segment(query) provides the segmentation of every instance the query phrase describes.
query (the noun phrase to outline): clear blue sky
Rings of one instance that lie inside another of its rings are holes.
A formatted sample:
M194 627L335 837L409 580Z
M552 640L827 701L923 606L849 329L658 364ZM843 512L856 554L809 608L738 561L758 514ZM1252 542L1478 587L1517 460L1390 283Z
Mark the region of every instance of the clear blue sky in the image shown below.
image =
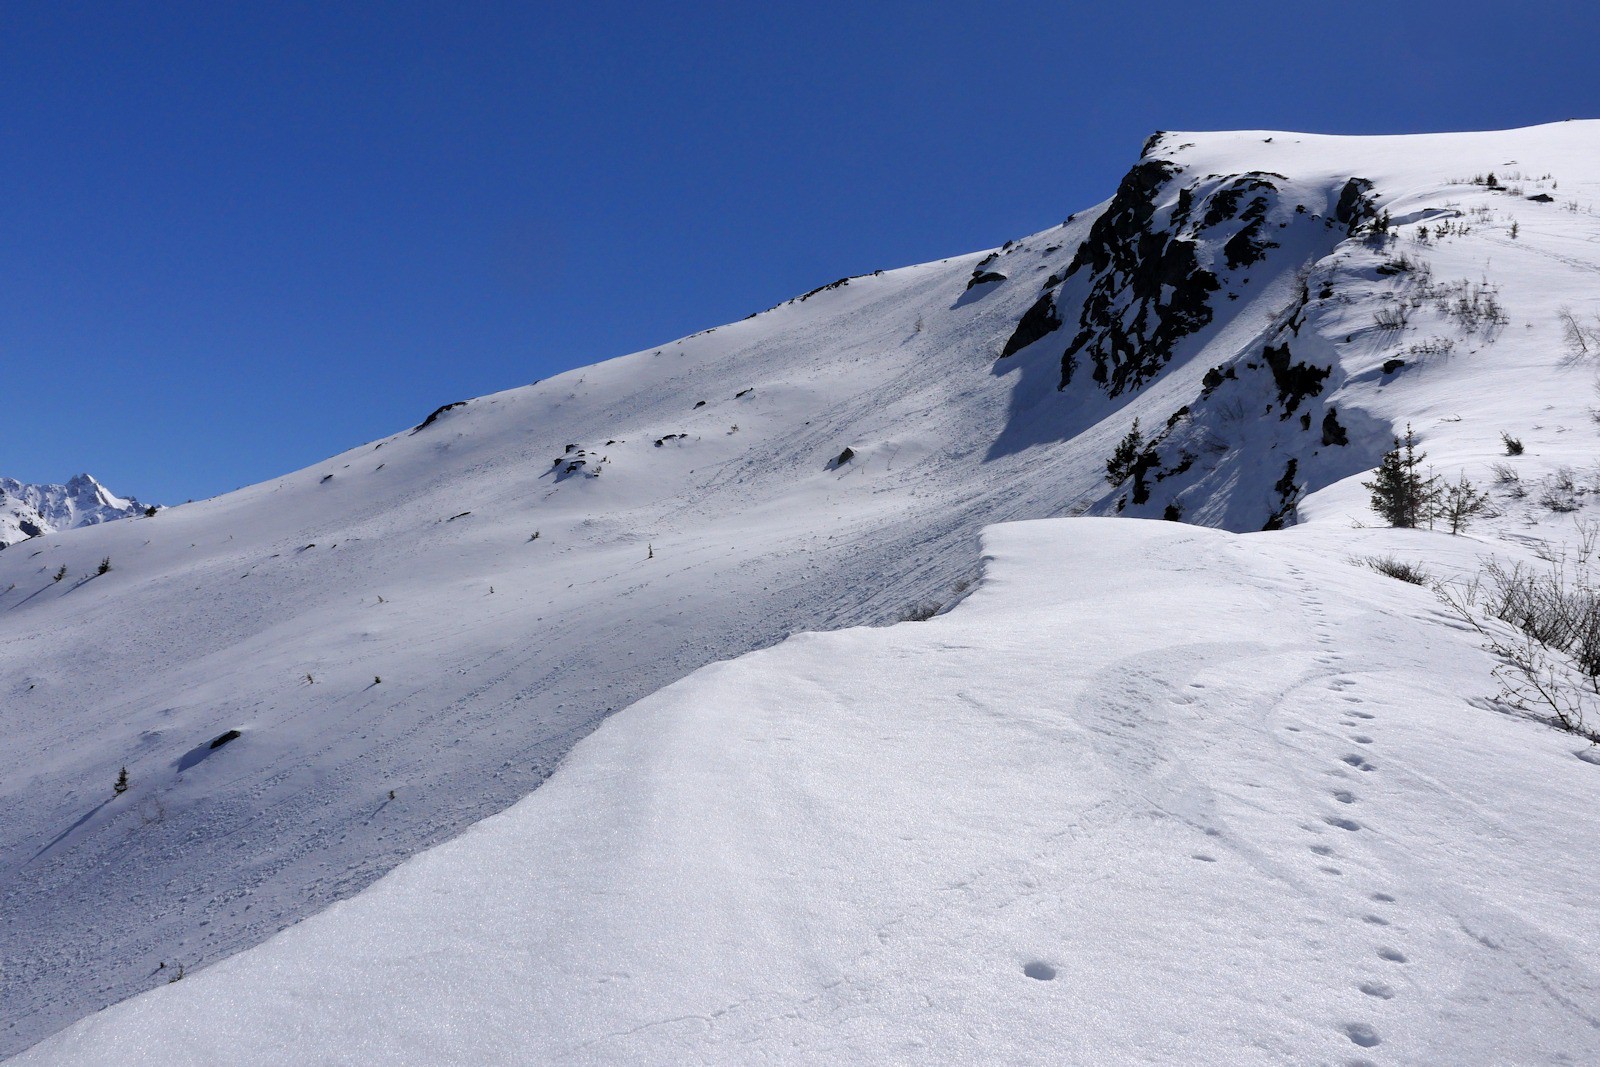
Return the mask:
M1041 229L1108 196L1153 129L1267 128L1353 133L1503 128L1600 113L1600 18L1586 5L1150 3L609 3L72 2L7 0L0 13L0 474L46 482L88 469L116 490L169 504L259 481L417 422L438 404L520 384L738 318L836 277L958 254Z

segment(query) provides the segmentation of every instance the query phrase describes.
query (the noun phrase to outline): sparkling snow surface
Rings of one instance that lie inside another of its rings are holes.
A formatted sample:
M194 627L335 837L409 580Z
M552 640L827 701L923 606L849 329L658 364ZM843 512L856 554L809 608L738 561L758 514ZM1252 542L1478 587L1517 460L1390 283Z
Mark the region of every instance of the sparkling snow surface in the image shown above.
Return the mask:
M530 798L253 951L91 1018L15 1061L212 1063L531 1062L619 1063L890 1062L1260 1063L1325 1062L1577 1063L1600 1059L1600 918L1595 903L1598 767L1575 757L1572 737L1466 704L1461 694L1490 688L1489 661L1471 637L1445 625L1430 593L1350 566L1316 536L1235 535L1165 523L1090 519L1008 524L986 534L988 576L953 612L924 623L805 636L697 673L610 719Z

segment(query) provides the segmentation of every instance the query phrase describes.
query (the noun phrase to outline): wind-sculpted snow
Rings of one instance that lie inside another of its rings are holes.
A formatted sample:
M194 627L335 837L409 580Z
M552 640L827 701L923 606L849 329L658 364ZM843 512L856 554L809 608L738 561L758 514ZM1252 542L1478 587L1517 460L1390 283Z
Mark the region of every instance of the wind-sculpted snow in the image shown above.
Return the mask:
M1589 331L1600 331L1600 124L1574 123L1492 134L1346 139L1271 132L1162 135L1111 199L998 249L841 280L731 325L501 393L443 406L417 424L283 478L154 516L37 536L0 554L0 1053L16 1051L100 1007L155 987L179 998L210 966L363 889L397 864L527 797L605 717L710 664L810 632L924 617L963 596L977 569L977 534L991 522L1074 515L1165 517L1238 532L1304 523L1317 538L1318 579L1344 591L1354 527L1375 522L1361 481L1408 423L1440 476L1490 487L1493 507L1463 538L1385 541L1373 548L1467 569L1479 553L1556 553L1596 498ZM1043 766L896 703L871 738L819 730L846 764L918 743L881 781L815 779L848 790L861 825L828 860L843 885L871 884L877 855L937 877L940 889L908 893L936 929L937 901L962 898L955 876L1002 862L992 812L1029 810ZM1153 708L1184 671L1083 642L1099 625L1031 633L1030 692L1077 693L1058 734L1007 718L1025 692L969 684L986 652L927 672L929 707L972 708L971 723L1047 739L1059 758L1081 758L1093 714L1130 686ZM974 911L959 953L905 956L873 996L910 997L935 972L960 998L1073 989L1083 976L1068 939L1019 938L1004 966L971 963L1005 922ZM547 1033L550 1047L605 1058L612 1024L711 1033L716 1024L673 1019L674 997L637 1000L625 981L570 986L561 970L539 988L576 1006L533 1005L514 1022L474 1013L491 1031ZM1473 766L1493 778L1546 775L1540 730L1485 713L1477 654L1430 682L1385 740L1406 747L1447 723L1495 735ZM530 878L563 855L611 863L584 843L657 848L658 799L610 816L587 784L541 835ZM1130 718L1103 759L1105 792L1061 798L1050 826L1102 809L1133 828L1155 825L1140 761L1168 735L1167 718L1143 727ZM796 712L749 734L720 721L720 763L688 764L697 787L759 814L765 793L741 789L737 752L783 758L803 729L808 689L785 679ZM909 851L897 851L894 789L992 778L984 753L1022 767L968 823L936 820ZM1418 996L1412 1024L1349 1008L1369 999L1357 990L1326 1020L1298 1014L1287 1039L1392 1049L1461 1002ZM1556 952L1557 911L1485 924L1510 897L1489 886L1480 912L1452 897L1450 914L1530 960L1557 960L1569 1003L1585 1003L1587 978ZM1175 913L1171 889L1210 866L1157 835L1116 854L1119 871L1167 862L1188 873L1141 900L1200 927L1217 886ZM456 903L480 888L434 900L487 977L541 965L541 941L510 965ZM802 956L845 975L835 949L887 921L812 940L797 920L772 951L781 968ZM1049 542L1076 582L1100 574L1139 590L1138 565L1075 549L1071 523ZM1226 660L1208 685L1224 693L1301 677L1267 651ZM606 941L612 972L667 974L643 920ZM1176 966L1162 944L1138 942L1117 994L1166 986ZM1334 808L1305 815L1327 848L1381 837L1360 815ZM1205 709L1229 723L1225 749L1258 744L1270 699ZM741 930L728 905L671 935L717 956ZM668 752L640 728L607 773L641 782ZM1273 570L1253 641L1310 593ZM1241 557L1225 554L1242 588L1210 565L1198 604L1253 595ZM1430 649L1477 646L1419 606L1410 633ZM1307 882L1255 837L1276 876L1227 883L1244 897ZM1325 767L1363 776L1392 766L1352 736ZM1464 770L1433 747L1416 772L1471 796ZM1421 944L1364 946L1467 964L1432 926ZM1362 641L1379 608L1356 626L1331 599L1329 642ZM789 1035L824 1059L829 1037L805 1008ZM496 921L522 915L521 875L496 884ZM1162 553L1168 536L1216 546L1234 541L1175 528L1127 548ZM1286 905L1281 926L1251 927L1283 948L1307 913ZM727 981L763 1003L792 1003L736 968ZM1198 724L1173 744L1199 761L1216 755ZM807 900L776 895L754 912L758 927ZM1304 618L1282 622L1301 666L1310 652ZM393 975L430 967L396 937ZM381 1002L389 981L351 975L330 987L352 996L365 980ZM741 848L719 859L689 850L719 875L749 860ZM1175 613L1192 634L1213 629L1201 606ZM1394 605L1365 583L1348 591L1361 603ZM636 1004L626 1010L577 1004L592 994ZM1293 724L1314 737L1343 727L1310 718ZM1247 943L1218 938L1207 952L1247 954ZM1061 356L1087 332L1066 385ZM1524 455L1503 456L1501 432L1527 443ZM967 860L929 862L941 839ZM586 881L572 907L608 898ZM1553 1022L1557 1052L1583 1046ZM1522 811L1566 801L1530 791ZM1319 781L1321 763L1292 765L1302 781ZM1230 966L1202 952L1194 976ZM1318 1050L1269 1060L1338 1060ZM810 972L784 990L818 991ZM958 1041L948 1058L985 1058ZM1351 980L1403 988L1382 973Z
M1595 784L1600 773L1573 738L1464 700L1492 685L1492 661L1469 632L1441 627L1432 593L1347 564L1344 551L1405 548L1465 562L1459 539L1329 530L1243 537L1162 522L1062 520L996 526L986 534L983 584L953 611L926 622L794 637L774 648L699 671L610 719L530 798L254 950L81 1022L18 1063L963 1063L1402 1064L1594 1063L1600 1056Z

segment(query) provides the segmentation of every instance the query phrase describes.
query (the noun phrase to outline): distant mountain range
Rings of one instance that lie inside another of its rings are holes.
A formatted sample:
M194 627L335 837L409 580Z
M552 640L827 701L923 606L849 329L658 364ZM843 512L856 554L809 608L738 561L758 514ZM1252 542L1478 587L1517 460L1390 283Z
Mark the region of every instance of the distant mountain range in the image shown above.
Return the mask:
M0 548L44 534L107 522L144 513L148 506L133 498L116 496L89 474L83 473L72 478L65 484L32 484L0 476Z

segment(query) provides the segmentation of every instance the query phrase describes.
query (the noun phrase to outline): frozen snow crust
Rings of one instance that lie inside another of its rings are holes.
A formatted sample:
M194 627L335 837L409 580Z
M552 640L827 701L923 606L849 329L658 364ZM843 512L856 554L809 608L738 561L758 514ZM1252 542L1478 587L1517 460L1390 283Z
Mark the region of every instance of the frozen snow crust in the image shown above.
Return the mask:
M1165 523L1084 519L1005 524L986 533L987 577L956 610L923 623L810 635L695 673L610 719L531 797L256 949L86 1020L16 1062L442 1063L926 1062L1223 1063L1348 1062L1368 1050L1385 1063L1591 1063L1600 1053L1600 918L1595 905L1596 766L1575 758L1572 738L1466 704L1461 693L1489 688L1488 662L1471 637L1443 625L1431 594L1348 565L1321 536L1237 535Z
M1486 900L1503 956L1470 957L1485 975L1516 968L1544 992L1495 994L1472 976L1403 998L1404 969L1345 1011L1332 930L1299 925L1294 908L1251 909L1263 938L1245 943L1220 899L1176 890L1223 871L1128 814L1119 861L1134 875L1105 880L1148 925L1218 923L1218 938L1190 957L1152 941L1123 964L1128 998L1201 997L1198 975L1257 969L1257 989L1302 988L1300 999L1258 1006L1308 1058L1413 1058L1471 996L1530 1052L1515 1055L1463 1021L1451 1059L1542 1063L1545 1048L1579 1056L1592 1000L1580 942L1593 946L1593 868L1575 834L1592 829L1570 792L1597 770L1541 725L1492 710L1491 661L1427 593L1349 565L1352 556L1391 554L1446 575L1569 549L1596 496L1593 360L1570 341L1563 316L1600 331L1600 123L1575 122L1497 133L1359 139L1270 132L1159 135L1106 203L993 251L840 281L735 324L436 412L401 432L280 479L148 517L44 535L0 553L0 1056L143 990L180 1004L218 962L361 890L406 859L528 796L603 719L707 665L779 643L783 657L823 639L790 634L895 622L958 601L979 571L978 531L993 523L1063 516L1174 517L1248 537L1131 523L1052 536L1059 552L1014 554L1042 583L1082 582L1085 596L1122 575L1150 636L1107 648L1097 635L1122 631L1084 603L1037 623L1039 664L1082 698L1059 714L1081 724L1132 692L1163 715L1118 756L1060 744L1065 768L1095 752L1118 782L1138 782L1144 752L1191 760L1327 735L1380 770L1343 763L1363 791L1327 781L1321 753L1303 755L1296 831L1258 839L1276 869L1334 846L1339 876L1311 868L1306 910L1359 881L1350 851L1392 839L1420 856L1409 872L1476 872L1476 880L1388 893L1452 916ZM660 993L617 1001L553 976L528 1015L481 1026L546 1040L479 1050L508 1060L583 1056L584 1042L666 1019L744 988L803 990L873 927L853 903L746 939L726 907L633 927L624 969ZM1207 710L1203 726L1163 701L1203 667L1141 667L1139 643L1211 637L1258 578L1273 590L1257 611L1259 653L1223 659L1207 685L1253 716L1324 668L1396 696L1383 736L1308 706L1282 730ZM823 839L840 884L870 883L879 855L945 873L1009 863L987 808L969 836L923 797L929 837L896 837L900 791L934 787L887 778ZM1491 486L1496 511L1461 538L1377 530L1360 481L1409 422L1439 475ZM1084 962L1039 930L999 961L994 944L892 979L893 994L1020 977L1023 998L1072 987ZM1434 820L1431 840L1365 814L1401 764L1439 784L1464 782L1469 759L1478 784L1449 787L1508 841L1545 842L1474 868L1480 822ZM735 745L748 767L682 763L674 772L748 819L731 840L843 803L830 779L768 811L754 786L788 743ZM1346 591L1364 615L1325 597L1332 652L1396 665L1416 651L1375 640L1392 608L1418 636L1431 703L1410 693L1410 668L1276 660L1278 642L1323 647L1305 628L1312 592L1274 568L1291 554L1311 585ZM1034 785L990 768L973 737L941 721L921 743L974 753L975 763L929 766L969 782L993 779L993 808L1092 825L1094 816L1037 807ZM1009 551L1000 531L998 575L972 603L932 622L840 636L848 642L918 641L974 610L1032 612L1026 597L1000 597ZM603 822L539 844L601 869L651 834L653 814L608 833ZM1156 1056L1100 1016L1056 1012L1058 1046ZM1194 561L1205 604L1186 604L1159 561L1171 540L1237 556L1235 570ZM297 987L305 1027L356 1015L339 989L391 989L384 978L351 973L323 994ZM826 1034L869 1057L884 1048L831 1023L769 1050L770 1058L822 1057ZM698 986L640 964L657 943L724 969ZM504 930L490 926L437 959L452 975L483 970ZM1217 1018L1190 1015L1188 1055L1236 1055ZM935 999L925 1026L889 1001L877 1026L909 1036L949 1034ZM624 944L604 895L588 894L562 912ZM715 865L702 887L650 883L669 912L726 880ZM1359 831L1320 821L1330 788L1352 792ZM833 758L882 766L895 746L838 741ZM689 1021L692 1054L735 1059L716 1032ZM907 883L890 896L913 913L953 894ZM647 777L674 753L652 751L618 719ZM946 682L984 707L1013 706L996 690ZM395 1001L447 1036L458 1017ZM841 690L865 684L833 637ZM787 904L775 890L756 913L763 932ZM507 882L492 905L521 908L520 883ZM1232 841L1266 832L1235 811ZM1090 784L1051 803L1099 804ZM309 1057L342 1055L305 1030ZM1061 843L1024 835L1017 846L1049 853ZM792 717L814 712L797 686ZM395 973L435 966L408 956ZM1506 457L1502 431L1527 447Z

